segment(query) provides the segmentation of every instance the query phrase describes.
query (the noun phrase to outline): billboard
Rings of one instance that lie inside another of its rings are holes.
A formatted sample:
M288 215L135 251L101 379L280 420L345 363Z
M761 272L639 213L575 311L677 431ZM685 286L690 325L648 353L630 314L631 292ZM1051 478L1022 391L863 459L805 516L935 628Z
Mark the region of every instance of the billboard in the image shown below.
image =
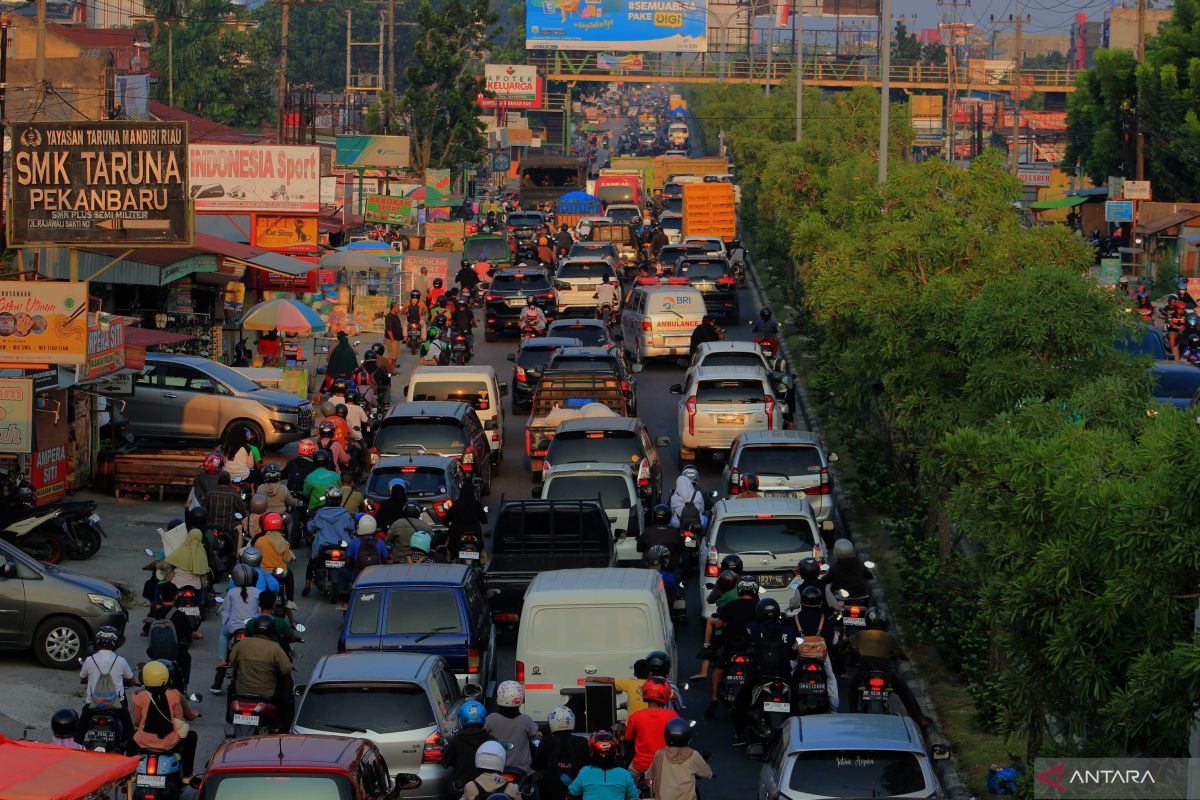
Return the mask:
M320 148L315 146L244 145L219 144L191 144L189 150L190 191L197 212L261 211L279 213L317 214L320 209Z
M188 204L188 162L186 122L100 121L96 122L14 123L12 127L12 175L8 214L9 241L16 244L96 244L130 246L188 245L191 241L191 216Z
M479 103L482 108L540 109L542 104L542 85L535 66L503 64L486 64L485 69L485 88L497 95L493 97L479 96Z
M339 135L336 139L335 166L343 168L364 169L370 168L385 169L404 169L409 166L410 140L408 136Z
M705 52L707 48L707 0L541 0L526 4L526 45L527 49L654 52Z
M32 416L33 382L28 378L0 378L0 453L30 453L32 444Z
M86 311L88 303L87 284L83 282L31 281L1 281L0 286L0 362L30 364L82 364L86 363L88 342Z
M410 223L414 208L413 199L406 197L379 195L369 195L364 198L365 201L363 215L365 221L370 222L402 225Z
M307 254L316 253L318 249L318 221L316 217L254 215L252 245L281 253Z

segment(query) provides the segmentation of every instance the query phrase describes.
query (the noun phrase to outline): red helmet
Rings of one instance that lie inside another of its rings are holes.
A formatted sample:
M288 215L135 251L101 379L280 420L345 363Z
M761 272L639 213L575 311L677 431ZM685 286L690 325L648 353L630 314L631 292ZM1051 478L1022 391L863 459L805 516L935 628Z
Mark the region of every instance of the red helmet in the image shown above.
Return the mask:
M203 468L206 473L211 474L217 474L225 467L225 458L220 454L215 452L209 454L204 461Z
M649 702L654 702L664 706L668 704L673 693L670 683L665 678L654 676L645 681L641 688L641 692L643 700Z
M262 515L261 520L260 519L262 530L267 531L282 531L284 526L282 514L274 512L269 512Z
M747 473L740 478L740 487L742 492L757 492L759 488L759 480L757 475L751 473Z
M311 439L303 439L298 446L298 452L300 456L312 456L317 451L317 444Z
M588 741L589 750L595 755L603 757L614 757L617 746L616 740L609 731L599 730L592 734Z

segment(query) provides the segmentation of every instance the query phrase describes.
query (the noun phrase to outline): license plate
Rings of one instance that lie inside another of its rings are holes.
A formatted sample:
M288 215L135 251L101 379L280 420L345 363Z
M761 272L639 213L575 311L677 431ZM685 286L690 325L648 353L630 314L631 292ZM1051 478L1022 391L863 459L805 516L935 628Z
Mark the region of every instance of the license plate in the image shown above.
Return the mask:
M480 560L480 555L478 552L468 551L459 551L459 559L474 560Z
M758 576L759 583L762 587L771 589L778 588L785 588L794 576L789 573L765 573Z
M861 617L843 617L843 625L854 627L866 627L866 620Z
M97 514L91 514L88 519L90 523L94 524L98 524L102 518Z
M139 786L144 786L154 788L165 788L166 784L166 775L148 775L138 774L135 782Z
M715 417L718 425L740 425L744 424L744 415L736 414L720 414Z
M325 568L341 568L345 565L345 561L331 560L325 560Z
M790 713L791 709L790 703L770 702L763 702L763 710L767 712L773 712Z
M190 617L200 617L200 608L193 606L184 606L186 607L181 607L181 611L186 615Z
M685 540L685 547L691 548L695 548L699 545L695 538L689 538Z
M745 681L745 677L742 675L727 675L725 679L728 682L732 684L743 684Z
M869 690L864 690L862 695L864 699L871 700L886 700L889 693L885 691Z
M806 682L798 685L797 691L802 694L821 694L825 693L826 689L825 683Z
M507 306L516 308L523 307L528 303L524 298L511 298L506 300Z
M238 725L258 726L260 718L258 715L234 714L233 717L233 724Z

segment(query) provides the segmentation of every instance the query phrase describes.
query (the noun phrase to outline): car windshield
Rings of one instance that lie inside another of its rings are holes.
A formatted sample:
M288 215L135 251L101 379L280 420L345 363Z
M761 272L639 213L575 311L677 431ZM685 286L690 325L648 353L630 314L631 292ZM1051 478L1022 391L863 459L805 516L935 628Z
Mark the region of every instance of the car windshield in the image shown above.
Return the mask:
M600 186L595 189L595 193L604 203L632 202L636 199L634 186L623 182L621 183L610 183ZM613 219L619 218L610 213Z
M465 241L463 258L471 262L486 261L506 261L510 259L511 253L506 239L502 237L485 237L483 238L472 238Z
M606 509L628 509L632 506L628 482L626 478L614 475L600 475L580 474L560 477L553 477L549 480L545 498L551 500L595 500L598 495L601 506Z
M444 381L431 381L421 380L417 382L415 378L412 387L412 402L444 400L467 403L477 410L488 410L491 406L491 399L487 383L483 381L474 381L467 379L456 379Z
M393 479L400 478L404 479L408 485L407 493L409 497L428 497L448 494L448 481L446 472L440 468L428 467L408 466L391 468L376 468L371 472L366 491L368 495L379 497L389 495L389 484Z
M913 753L885 751L855 750L803 752L792 755L794 761L789 782L789 789L804 794L827 798L895 797L912 794L927 795L925 778L917 755Z
M596 431L559 431L551 442L546 458L551 464L596 462L607 463L637 463L641 457L641 446L640 439L634 431L600 430Z
M662 195L665 197L678 197L682 195L682 185L677 183L668 183L663 186Z
M726 275L727 269L723 263L712 261L681 261L676 268L676 274L683 277L706 279L718 279Z
M432 632L445 633L461 633L462 629L458 603L454 592L446 590L395 589L390 591L384 634L423 634Z
M696 401L700 403L716 403L751 404L764 402L764 393L762 383L756 380L748 379L732 379L730 380L704 380L699 382L695 391Z
M666 230L679 231L682 229L682 223L683 221L681 217L668 217L666 218L660 219L660 226Z
M506 222L507 226L535 227L542 225L544 221L541 215L533 214L508 214Z
M727 351L725 352L714 352L706 355L701 363L705 367L738 367L763 368L764 364L762 357L757 354L749 352Z
M552 325L547 331L549 335L562 336L578 339L586 346L599 346L607 344L609 340L608 335L603 327L590 325Z
M754 551L769 551L773 553L791 553L812 550L815 539L812 527L806 518L785 518L773 517L768 519L730 519L719 522L715 546L720 553L738 553Z
M541 273L529 272L531 273L504 273L496 275L493 280L491 288L492 292L547 291L551 289L547 277Z
M418 684L359 686L333 684L313 686L304 698L298 710L295 725L301 728L339 733L392 733L422 729L435 724L432 708L427 695Z
M743 473L766 473L786 475L802 475L811 473L815 478L822 466L819 450L813 447L800 445L788 446L775 443L743 448L738 452L736 468Z
M605 262L571 262L565 263L558 268L556 275L559 279L590 278L598 281L604 276L615 277L615 272L612 266Z
M410 447L406 449L404 445L421 445L429 451L439 453L461 453L466 445L467 435L459 423L448 420L424 417L407 417L390 420L384 420L375 438L374 446L380 454L385 455L420 451Z
M702 250L707 253L719 253L723 252L722 244L716 240L712 239L691 239L686 243Z
M358 795L348 776L325 773L290 773L272 768L270 772L256 772L252 774L224 774L212 776L204 782L203 797L207 800L354 800Z

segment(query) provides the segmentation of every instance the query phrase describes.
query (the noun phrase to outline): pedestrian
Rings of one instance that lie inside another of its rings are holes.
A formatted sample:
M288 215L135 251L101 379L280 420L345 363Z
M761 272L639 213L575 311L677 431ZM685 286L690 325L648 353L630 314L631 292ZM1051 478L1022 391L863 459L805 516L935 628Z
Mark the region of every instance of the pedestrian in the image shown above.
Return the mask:
M393 367L400 357L401 349L405 334L404 325L400 315L400 305L399 301L393 301L385 318L385 334L387 353L387 357L391 360Z
M335 380L339 378L350 379L358 367L357 358L353 348L349 343L346 331L338 331L337 336L338 343L330 352L326 368L326 377Z

